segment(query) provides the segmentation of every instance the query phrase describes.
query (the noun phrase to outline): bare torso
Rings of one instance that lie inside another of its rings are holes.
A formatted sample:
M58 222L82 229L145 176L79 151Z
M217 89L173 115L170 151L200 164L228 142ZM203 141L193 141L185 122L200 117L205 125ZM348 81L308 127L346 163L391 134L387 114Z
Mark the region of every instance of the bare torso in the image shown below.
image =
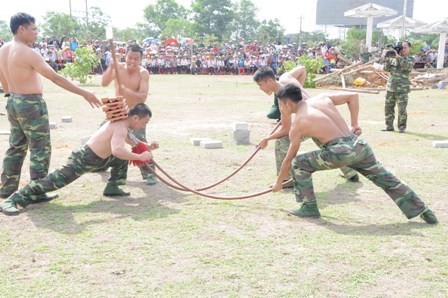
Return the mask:
M298 125L300 133L304 136L316 138L324 144L328 143L330 140L349 135L351 131L347 124L329 97L324 95L320 95L299 103L296 115L293 121L293 125Z
M135 92L140 91L141 87L142 76L142 72L148 72L143 67L139 67L139 68L131 71L126 68L125 64L121 63L119 65L119 73L120 83L129 89ZM139 103L144 103L140 99L129 97L124 98L126 99L127 106L132 107ZM119 88L115 80L115 96L123 96L119 92Z
M17 41L12 41L7 43L0 48L0 79L3 87L7 88L6 92L21 94L43 94L43 88L42 83L38 74L32 66L32 59L43 59L39 54L25 44Z
M101 126L92 136L86 144L90 147L95 154L104 159L112 155L112 149L111 145L114 134L123 134L127 135L127 127L125 123L125 119L120 121L112 122L108 122ZM123 141L124 144L124 138Z

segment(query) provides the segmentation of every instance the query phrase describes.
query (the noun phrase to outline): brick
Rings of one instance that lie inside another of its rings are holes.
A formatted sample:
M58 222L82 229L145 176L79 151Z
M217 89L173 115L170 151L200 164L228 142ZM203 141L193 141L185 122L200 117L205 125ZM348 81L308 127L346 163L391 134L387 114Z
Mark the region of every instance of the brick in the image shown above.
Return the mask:
M246 122L235 122L233 125L233 127L234 131L239 130L247 131L248 129L248 123Z
M71 123L72 121L72 117L70 116L63 116L61 119L63 123Z
M49 124L49 128L52 129L56 129L57 127L57 126L56 122L50 122Z
M200 142L200 146L205 149L218 149L222 148L222 142L218 140L205 140Z
M436 148L448 148L448 140L444 140L446 141L433 141L433 147Z
M201 141L207 141L212 139L206 138L191 138L191 143L195 146L199 146Z
M246 145L250 144L250 131L248 130L234 130L233 135L234 135L234 139L237 145Z

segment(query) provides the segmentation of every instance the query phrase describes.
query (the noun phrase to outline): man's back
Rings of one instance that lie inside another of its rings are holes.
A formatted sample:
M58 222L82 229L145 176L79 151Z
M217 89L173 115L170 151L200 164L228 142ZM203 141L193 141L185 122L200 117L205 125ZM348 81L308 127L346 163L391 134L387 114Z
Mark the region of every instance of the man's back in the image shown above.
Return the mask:
M7 85L8 87L8 92L20 94L42 94L42 84L35 70L32 66L30 62L33 59L43 59L39 54L24 44L16 41L12 41L5 44L0 50L0 78L2 78L2 84ZM5 80L7 84L4 84L3 80Z
M300 103L298 107L296 115L293 121L294 125L298 125L301 135L315 138L324 144L334 139L348 135L350 133L350 129L341 115L328 95L320 95L318 96L309 98L309 99Z

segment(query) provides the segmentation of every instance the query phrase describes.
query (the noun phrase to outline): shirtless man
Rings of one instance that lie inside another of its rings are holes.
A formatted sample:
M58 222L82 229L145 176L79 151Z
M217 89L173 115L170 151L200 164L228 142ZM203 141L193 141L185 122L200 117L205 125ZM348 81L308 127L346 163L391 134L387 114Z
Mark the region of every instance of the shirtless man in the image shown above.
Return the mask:
M254 81L259 85L260 89L268 95L274 94L277 98L276 94L281 87L287 84L293 84L297 86L302 90L303 98L306 99L310 97L303 88L306 77L306 70L304 66L299 66L281 75L278 81L275 79L275 75L273 71L270 67L260 67L255 73L253 77ZM278 175L283 161L286 155L290 142L288 135L291 125L291 121L288 115L284 116L280 109L281 115L280 120L282 124L276 132L262 139L259 143L260 148L265 148L270 140L275 140L275 150L277 174ZM355 170L345 167L340 169L348 181L359 182L359 177ZM292 173L291 173L285 177L285 181L292 179ZM315 139L312 140L320 147L323 145ZM292 188L292 185L288 186Z
M30 152L30 177L32 181L47 175L50 161L51 151L50 133L47 106L42 96L43 86L39 74L50 80L59 86L71 92L81 96L93 107L100 107L101 103L93 93L78 87L65 78L54 71L38 52L28 46L35 43L38 32L33 17L25 13L18 13L11 17L10 27L13 34L13 40L3 45L0 49L0 82L8 98L6 108L10 125L9 147L3 160L3 170L1 177L0 197L5 198L9 196L18 189L22 165L29 146Z
M83 147L74 150L68 160L67 164L49 174L45 177L33 181L14 193L7 199L0 204L0 208L3 213L7 215L19 215L18 205L25 207L34 202L34 197L63 187L69 184L84 174L107 166L111 166L116 169L111 172L111 177L108 182L108 184L117 186L122 184L126 181L127 167L116 167L117 164L123 165L123 161L133 160L148 161L152 158L152 154L148 151L138 154L129 151L125 146L125 142L132 143L128 136L129 130L138 130L144 128L149 121L152 114L149 108L145 104L139 103L129 110L128 119L112 122L107 122L96 131ZM157 142L152 142L149 149L154 150L158 148Z
M129 46L125 57L125 63L118 63L118 75L120 83L120 87L115 79L115 95L124 97L128 106L131 107L139 103L144 103L148 97L149 83L149 73L141 64L143 56L143 51L139 45L134 44ZM102 79L102 86L108 86L116 77L114 63L112 60L107 69L103 74ZM157 183L155 176L148 170L148 165L144 165L139 168L143 178L149 186ZM141 129L132 133L140 140L146 143L146 126ZM155 169L154 164L150 162L151 169ZM130 193L124 193L121 195L127 195Z
M419 216L430 225L438 222L434 214L417 195L414 191L381 165L376 159L371 148L366 141L359 137L361 130L358 124L359 103L358 94L354 93L347 93L323 94L303 100L301 89L293 84L288 84L279 89L277 94L283 115L290 117L295 114L289 134L291 142L286 156L282 164L280 172L273 188L274 192L281 190L283 181L293 167L295 194L297 202L303 202L300 208L289 213L301 217L319 217L320 213L317 206L311 175L316 171L332 169L347 166L357 171L383 189L397 205L405 215L409 219ZM297 155L303 136L315 138L325 145L319 150ZM347 103L351 118L351 127L348 126L335 106Z

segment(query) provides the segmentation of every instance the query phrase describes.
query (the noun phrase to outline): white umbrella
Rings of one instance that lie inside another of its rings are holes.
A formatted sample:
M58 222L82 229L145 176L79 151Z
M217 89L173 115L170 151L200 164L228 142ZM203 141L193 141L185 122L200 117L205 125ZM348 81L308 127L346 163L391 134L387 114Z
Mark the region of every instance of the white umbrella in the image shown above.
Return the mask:
M367 18L366 46L367 46L369 53L371 50L372 35L373 23L373 18L376 17L389 16L393 16L397 14L397 11L390 8L386 7L373 3L369 3L350 10L344 11L344 16L351 17Z
M438 52L437 64L437 68L443 68L444 59L445 53L445 48L446 38L448 31L448 18L443 19L443 20L416 28L416 29L413 30L418 33L435 34L440 33Z
M402 15L400 16L377 24L378 29L379 28L386 29L398 29L407 28L411 29L415 28L420 27L426 24L426 23L416 20L412 18ZM405 36L404 35L404 30L400 30L401 35L400 38Z

